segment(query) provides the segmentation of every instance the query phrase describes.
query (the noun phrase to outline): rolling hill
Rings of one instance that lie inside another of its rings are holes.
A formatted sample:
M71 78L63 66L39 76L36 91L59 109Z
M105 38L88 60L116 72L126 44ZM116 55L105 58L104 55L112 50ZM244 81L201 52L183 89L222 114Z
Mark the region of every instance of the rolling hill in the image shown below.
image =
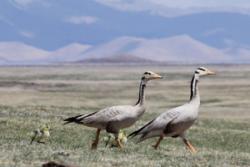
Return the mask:
M79 60L82 53L91 47L90 45L84 45L76 43L71 44L57 50L53 51L48 51L31 46L23 43L17 42L0 42L0 65L12 65L33 64L49 64L67 62Z
M28 64L39 63L41 60L46 59L47 59L50 53L50 52L27 45L23 43L17 42L0 42L0 63L3 64Z
M91 48L91 45L85 45L77 43L73 43L64 47L54 51L50 53L50 57L49 55L48 59L47 59L43 61L51 63L68 62L75 61L81 58L81 55L87 50Z

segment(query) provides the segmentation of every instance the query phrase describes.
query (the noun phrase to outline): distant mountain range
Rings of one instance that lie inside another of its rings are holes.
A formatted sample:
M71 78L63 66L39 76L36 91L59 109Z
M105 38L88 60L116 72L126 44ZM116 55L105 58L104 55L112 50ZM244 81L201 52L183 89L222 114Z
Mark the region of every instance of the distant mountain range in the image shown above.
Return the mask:
M220 49L209 46L186 35L181 35L168 38L151 39L131 37L121 37L106 43L95 46L74 43L53 51L48 51L31 46L18 42L0 42L0 65L41 64L66 63L86 63L84 62L101 63L105 62L112 63L152 63L156 62L173 63L246 63L250 63L250 50L246 49L234 49L230 48L226 49Z
M153 39L148 39L129 37L125 37L119 38L110 42L93 48L84 53L84 59L97 59L104 58L113 57L124 54L128 55L132 55L144 59L158 62L187 63L211 63L226 62L230 62L230 57L223 52L215 48L206 45L186 35L180 35L182 36L177 36L169 38Z

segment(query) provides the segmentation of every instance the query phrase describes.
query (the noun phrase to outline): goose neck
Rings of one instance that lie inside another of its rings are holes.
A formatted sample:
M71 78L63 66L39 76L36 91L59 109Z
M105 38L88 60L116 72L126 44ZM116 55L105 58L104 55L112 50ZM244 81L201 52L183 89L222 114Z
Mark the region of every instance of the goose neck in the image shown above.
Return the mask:
M197 99L199 100L200 99L198 85L199 79L199 75L195 74L194 75L192 78L190 88L191 91L190 96L190 101Z
M145 100L145 93L144 93L146 86L146 82L143 80L142 79L140 85L139 89L139 93L138 100L136 104L137 105L143 105Z

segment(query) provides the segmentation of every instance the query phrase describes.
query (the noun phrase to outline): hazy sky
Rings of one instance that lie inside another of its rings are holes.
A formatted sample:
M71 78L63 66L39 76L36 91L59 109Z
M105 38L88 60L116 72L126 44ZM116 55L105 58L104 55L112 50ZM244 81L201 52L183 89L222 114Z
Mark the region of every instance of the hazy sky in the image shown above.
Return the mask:
M186 34L207 44L217 47L225 47L225 45L230 45L235 46L235 44L250 47L249 31L250 27L250 0L0 0L0 31L5 33L0 33L0 41L19 41L45 49L55 49L71 43L76 42L94 45L109 41L122 36L133 36L147 38L158 38Z
M129 11L145 11L149 12L153 14L156 14L168 17L171 17L183 15L200 12L229 12L244 13L249 14L250 12L250 1L248 0L97 0L97 2L99 2L103 4L120 10Z
M144 11L149 12L153 14L158 14L164 16L170 17L188 14L200 12L232 12L239 13L250 14L250 0L89 0L91 1L95 1L102 4L119 10L128 11ZM17 8L26 9L30 7L35 4L40 4L41 6L48 7L56 2L60 4L60 0L54 1L56 0L51 1L47 0L9 0L12 4L16 6ZM89 1L85 0L83 1Z

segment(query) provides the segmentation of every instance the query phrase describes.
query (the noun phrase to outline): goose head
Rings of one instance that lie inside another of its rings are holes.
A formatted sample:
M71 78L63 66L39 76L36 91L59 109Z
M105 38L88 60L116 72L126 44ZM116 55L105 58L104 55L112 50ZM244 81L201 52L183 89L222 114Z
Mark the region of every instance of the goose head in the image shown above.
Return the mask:
M158 79L163 79L161 78L163 77L158 74L151 71L148 71L144 72L144 73L142 77L142 80L146 81Z
M200 76L212 75L216 75L214 74L216 73L204 67L200 67L196 69L195 74L199 75Z

